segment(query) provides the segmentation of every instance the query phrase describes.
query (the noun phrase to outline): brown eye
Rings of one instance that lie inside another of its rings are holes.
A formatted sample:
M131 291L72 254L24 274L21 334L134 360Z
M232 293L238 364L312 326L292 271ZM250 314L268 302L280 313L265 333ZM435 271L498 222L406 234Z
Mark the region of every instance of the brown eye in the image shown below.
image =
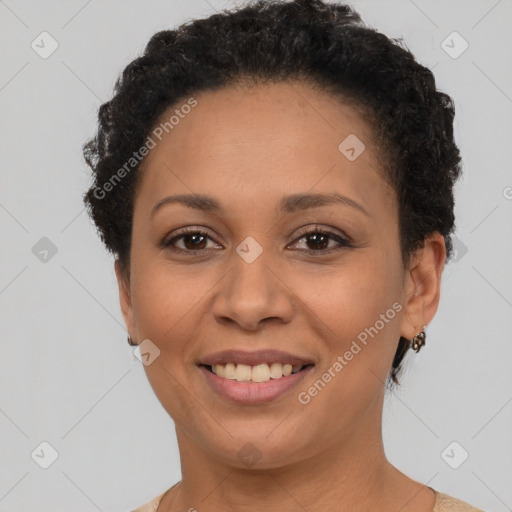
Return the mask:
M333 232L322 230L318 228L303 231L300 236L293 245L296 245L302 241L306 242L306 248L300 251L315 255L327 254L345 247L351 247L349 240ZM187 228L171 238L163 241L161 245L174 251L185 253L203 253L209 250L207 246L209 240L213 240L206 231L196 228Z
M191 252L201 253L208 250L207 245L208 239L212 240L207 232L196 228L183 230L180 234L162 242L162 246L180 252ZM177 242L184 242L181 247L177 245Z
M317 228L303 232L302 235L295 243L296 244L305 239L307 247L304 251L312 254L317 253L328 253L342 248L351 246L348 240L337 234L327 231L323 231ZM334 242L334 245L329 246L329 242Z

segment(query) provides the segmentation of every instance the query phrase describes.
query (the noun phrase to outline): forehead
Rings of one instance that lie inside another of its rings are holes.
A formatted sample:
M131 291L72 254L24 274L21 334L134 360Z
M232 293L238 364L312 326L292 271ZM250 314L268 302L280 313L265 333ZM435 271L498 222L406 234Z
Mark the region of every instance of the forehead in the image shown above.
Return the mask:
M286 82L248 87L236 85L192 95L196 105L192 108L181 108L190 102L190 98L185 98L167 110L155 126L161 126L173 116L173 124L168 124L161 137L146 158L142 166L143 178L138 193L142 201L155 201L162 198L164 193L188 193L209 194L213 191L233 202L236 197L247 200L267 199L293 193L337 191L355 196L362 202L373 203L379 196L391 194L383 180L378 148L374 144L372 130L357 108L325 92L300 83Z

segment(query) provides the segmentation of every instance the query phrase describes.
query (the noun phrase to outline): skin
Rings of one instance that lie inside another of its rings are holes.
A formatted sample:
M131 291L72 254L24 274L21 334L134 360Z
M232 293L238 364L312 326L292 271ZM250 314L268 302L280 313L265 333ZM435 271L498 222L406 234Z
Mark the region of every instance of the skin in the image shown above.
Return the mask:
M404 269L399 252L398 207L395 192L383 178L378 149L373 141L371 127L357 110L328 94L304 84L290 82L252 87L232 85L216 91L195 94L198 105L168 133L146 157L134 207L130 277L125 276L116 261L121 307L130 336L139 343L148 338L162 351L152 364L144 367L155 394L175 423L182 468L182 482L164 496L158 510L259 511L432 511L435 501L431 490L395 469L385 458L381 429L385 384L400 335L410 340L433 319L439 303L441 278L446 256L444 238L434 232ZM252 350L275 348L311 358L316 366L297 387L274 402L258 405L236 405L212 391L196 364L201 356L229 348ZM396 302L403 307L306 406L298 402L297 393L308 389L347 350L360 332L372 325ZM299 193L331 193L335 191L360 203L369 215L345 205L331 204L283 215L276 208L283 196ZM224 208L217 215L174 204L163 207L151 218L152 207L165 196L190 193L212 195ZM179 254L158 244L186 225L206 229L210 238L200 240L180 239L174 243L188 253ZM352 247L341 247L329 237L323 245L298 231L316 226L350 238ZM338 149L339 143L352 133L365 143L366 150L352 163ZM249 235L261 245L263 253L250 265L237 254L236 247ZM236 455L248 441L254 445L262 456L257 464L249 468ZM196 245L207 250L200 256L193 252ZM318 255L305 254L305 249L316 250Z

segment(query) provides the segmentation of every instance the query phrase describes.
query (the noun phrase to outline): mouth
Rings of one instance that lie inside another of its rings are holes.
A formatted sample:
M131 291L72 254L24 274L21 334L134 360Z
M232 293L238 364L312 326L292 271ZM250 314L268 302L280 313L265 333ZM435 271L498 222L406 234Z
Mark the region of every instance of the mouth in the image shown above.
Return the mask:
M211 389L224 398L240 403L253 405L276 400L292 389L316 366L312 360L275 350L267 350L252 352L231 350L217 353L206 357L196 364L205 377Z
M239 364L232 363L209 365L199 364L211 373L216 375L220 378L228 380L235 380L238 382L246 382L261 383L288 377L305 370L306 368L314 366L312 363L301 365L293 365L288 363L284 364L275 362L271 364L265 363L255 365Z

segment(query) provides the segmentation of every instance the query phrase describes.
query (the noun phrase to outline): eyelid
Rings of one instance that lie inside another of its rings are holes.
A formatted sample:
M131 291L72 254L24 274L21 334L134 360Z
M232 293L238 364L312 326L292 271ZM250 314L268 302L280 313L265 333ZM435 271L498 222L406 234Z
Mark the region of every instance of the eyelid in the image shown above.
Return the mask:
M289 245L293 245L299 243L304 238L311 235L316 234L326 235L330 240L336 242L336 246L326 249L317 250L313 249L301 249L297 252L310 256L315 257L327 256L344 249L355 247L353 246L352 239L343 232L336 233L333 228L328 228L316 225L312 228L310 227L303 228L296 237L294 241Z
M342 231L337 228L315 224L312 228L310 225L300 229L296 236L300 236L299 237L317 232L334 236L337 236L344 239L348 243L352 242L352 240L346 233Z
M206 228L195 226L186 226L176 231L178 232L173 232L172 236L165 236L160 245L165 248L172 247L171 242L184 236L190 234L199 234L207 237L211 240L218 244L210 234L210 233ZM174 249L190 252L201 252L201 250L195 251L188 251L178 248Z
M311 225L302 228L296 234L294 239L287 247L291 245L296 244L303 238L316 233L328 236L331 240L336 242L339 245L326 249L321 249L317 250L311 249L300 249L299 252L314 255L329 254L338 250L349 247L353 247L352 243L352 239L339 229L316 224L311 227ZM207 228L196 226L185 226L171 236L166 236L160 244L165 249L169 249L178 252L199 255L209 251L210 249L187 250L175 246L172 242L189 234L199 234L206 237L215 243L219 245L214 238L209 232Z

